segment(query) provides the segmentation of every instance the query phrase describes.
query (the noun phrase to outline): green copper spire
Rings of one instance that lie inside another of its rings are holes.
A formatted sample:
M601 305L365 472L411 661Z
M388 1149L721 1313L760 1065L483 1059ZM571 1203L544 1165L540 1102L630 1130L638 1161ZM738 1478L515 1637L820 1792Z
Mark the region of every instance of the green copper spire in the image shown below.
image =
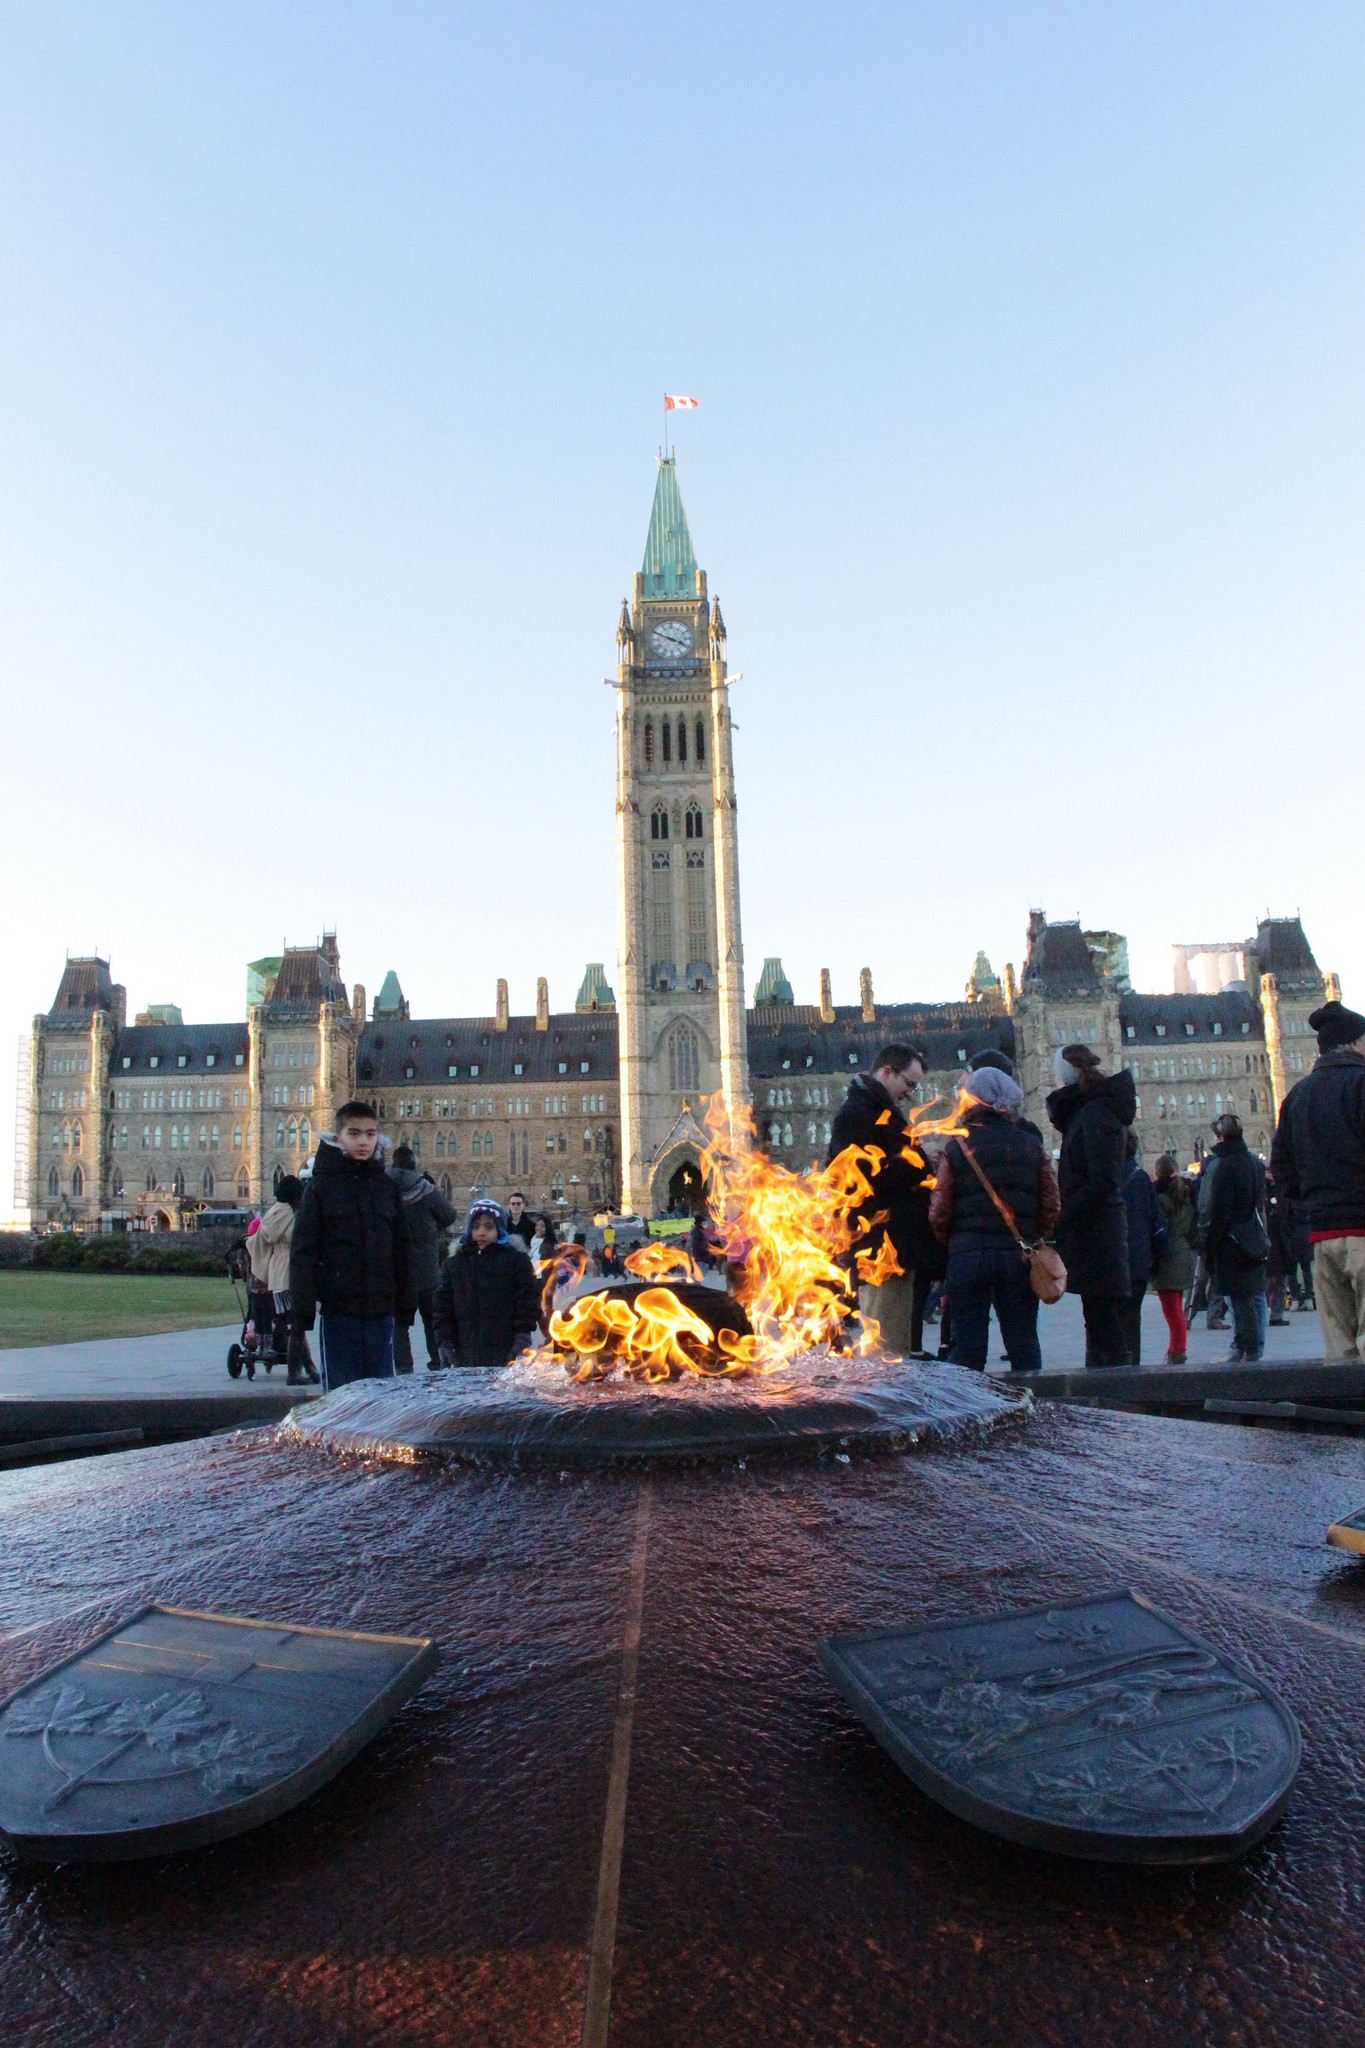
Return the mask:
M645 579L644 594L648 597L671 596L695 596L697 565L676 475L675 459L672 455L659 457L659 471L642 567Z

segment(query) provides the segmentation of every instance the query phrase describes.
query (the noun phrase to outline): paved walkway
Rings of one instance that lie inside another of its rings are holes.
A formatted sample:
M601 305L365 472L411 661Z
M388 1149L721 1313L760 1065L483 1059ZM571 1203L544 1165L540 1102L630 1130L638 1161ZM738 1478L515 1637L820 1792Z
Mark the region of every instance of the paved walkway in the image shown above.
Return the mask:
M27 1399L65 1400L228 1395L239 1397L285 1385L285 1368L279 1365L269 1376L259 1369L254 1382L231 1379L226 1369L227 1348L240 1334L239 1324L119 1339L106 1339L0 1351L0 1401Z
M1039 1333L1045 1370L1079 1369L1084 1366L1084 1325L1079 1297L1067 1295L1061 1302L1039 1308ZM1278 1364L1324 1357L1317 1314L1290 1312L1287 1326L1268 1329L1264 1363ZM1211 1365L1228 1358L1234 1332L1206 1330L1206 1318L1201 1312L1190 1335L1186 1353L1189 1366ZM1148 1294L1143 1307L1141 1365L1156 1369L1165 1362L1168 1334L1158 1299ZM1004 1352L993 1317L989 1361L993 1367ZM926 1332L926 1348L936 1349L937 1330Z
M227 1348L240 1335L236 1324L131 1338L100 1340L0 1351L0 1400L41 1398L66 1400L180 1396L248 1395L282 1387L286 1379L282 1365L269 1376L259 1369L255 1381L231 1379L226 1370ZM1045 1368L1059 1370L1084 1365L1084 1333L1079 1299L1072 1296L1040 1310L1039 1326ZM1265 1362L1275 1364L1323 1357L1317 1315L1291 1312L1288 1326L1269 1330ZM1187 1359L1191 1366L1211 1364L1227 1357L1232 1332L1208 1332L1202 1314L1190 1336ZM1143 1304L1143 1365L1157 1367L1164 1361L1167 1336L1158 1301L1150 1295ZM420 1319L413 1329L414 1360L419 1371L426 1361ZM1002 1354L998 1330L993 1323L989 1361L994 1365ZM937 1345L937 1330L932 1326L925 1336L930 1349Z

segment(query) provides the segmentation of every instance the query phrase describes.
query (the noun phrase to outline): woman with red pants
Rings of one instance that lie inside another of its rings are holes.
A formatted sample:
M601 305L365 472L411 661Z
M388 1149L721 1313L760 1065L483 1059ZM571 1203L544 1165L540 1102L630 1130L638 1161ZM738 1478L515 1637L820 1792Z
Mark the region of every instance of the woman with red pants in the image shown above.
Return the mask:
M1170 1333L1166 1364L1183 1365L1186 1361L1187 1328L1183 1304L1184 1295L1194 1278L1197 1213L1186 1181L1179 1175L1176 1158L1165 1154L1156 1164L1153 1178L1158 1206L1167 1226L1167 1240L1153 1267L1150 1284L1159 1297Z

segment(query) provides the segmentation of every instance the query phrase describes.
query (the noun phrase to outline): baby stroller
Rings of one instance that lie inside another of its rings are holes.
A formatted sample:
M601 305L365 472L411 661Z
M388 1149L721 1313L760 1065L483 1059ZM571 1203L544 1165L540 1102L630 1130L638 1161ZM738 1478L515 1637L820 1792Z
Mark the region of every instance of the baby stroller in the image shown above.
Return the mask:
M229 1346L227 1357L227 1371L235 1380L245 1372L249 1380L254 1380L257 1363L269 1374L276 1363L286 1363L286 1354L276 1350L274 1344L276 1322L271 1293L257 1290L252 1273L248 1241L245 1237L234 1242L227 1254L227 1269L243 1319L240 1339ZM287 1344L288 1320L281 1318L280 1336Z

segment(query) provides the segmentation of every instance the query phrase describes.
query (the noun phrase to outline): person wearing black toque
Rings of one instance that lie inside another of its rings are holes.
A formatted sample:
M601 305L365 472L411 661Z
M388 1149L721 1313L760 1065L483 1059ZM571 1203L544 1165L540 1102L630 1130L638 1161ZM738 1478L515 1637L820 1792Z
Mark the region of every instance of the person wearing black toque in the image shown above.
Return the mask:
M1313 1253L1314 1288L1326 1359L1365 1361L1365 1016L1333 999L1312 1013L1307 1021L1318 1036L1319 1056L1310 1072L1289 1091L1281 1107L1270 1163L1276 1187L1293 1205L1302 1205Z
M1127 1132L1136 1114L1136 1092L1132 1074L1126 1068L1106 1077L1092 1048L1076 1042L1061 1049L1054 1058L1054 1077L1059 1084L1046 1099L1047 1116L1062 1136L1057 1175L1062 1204L1055 1231L1056 1248L1066 1266L1068 1291L1081 1295L1086 1335L1086 1366L1094 1368L1122 1368L1129 1362L1122 1310L1130 1292L1126 1211L1120 1190Z

